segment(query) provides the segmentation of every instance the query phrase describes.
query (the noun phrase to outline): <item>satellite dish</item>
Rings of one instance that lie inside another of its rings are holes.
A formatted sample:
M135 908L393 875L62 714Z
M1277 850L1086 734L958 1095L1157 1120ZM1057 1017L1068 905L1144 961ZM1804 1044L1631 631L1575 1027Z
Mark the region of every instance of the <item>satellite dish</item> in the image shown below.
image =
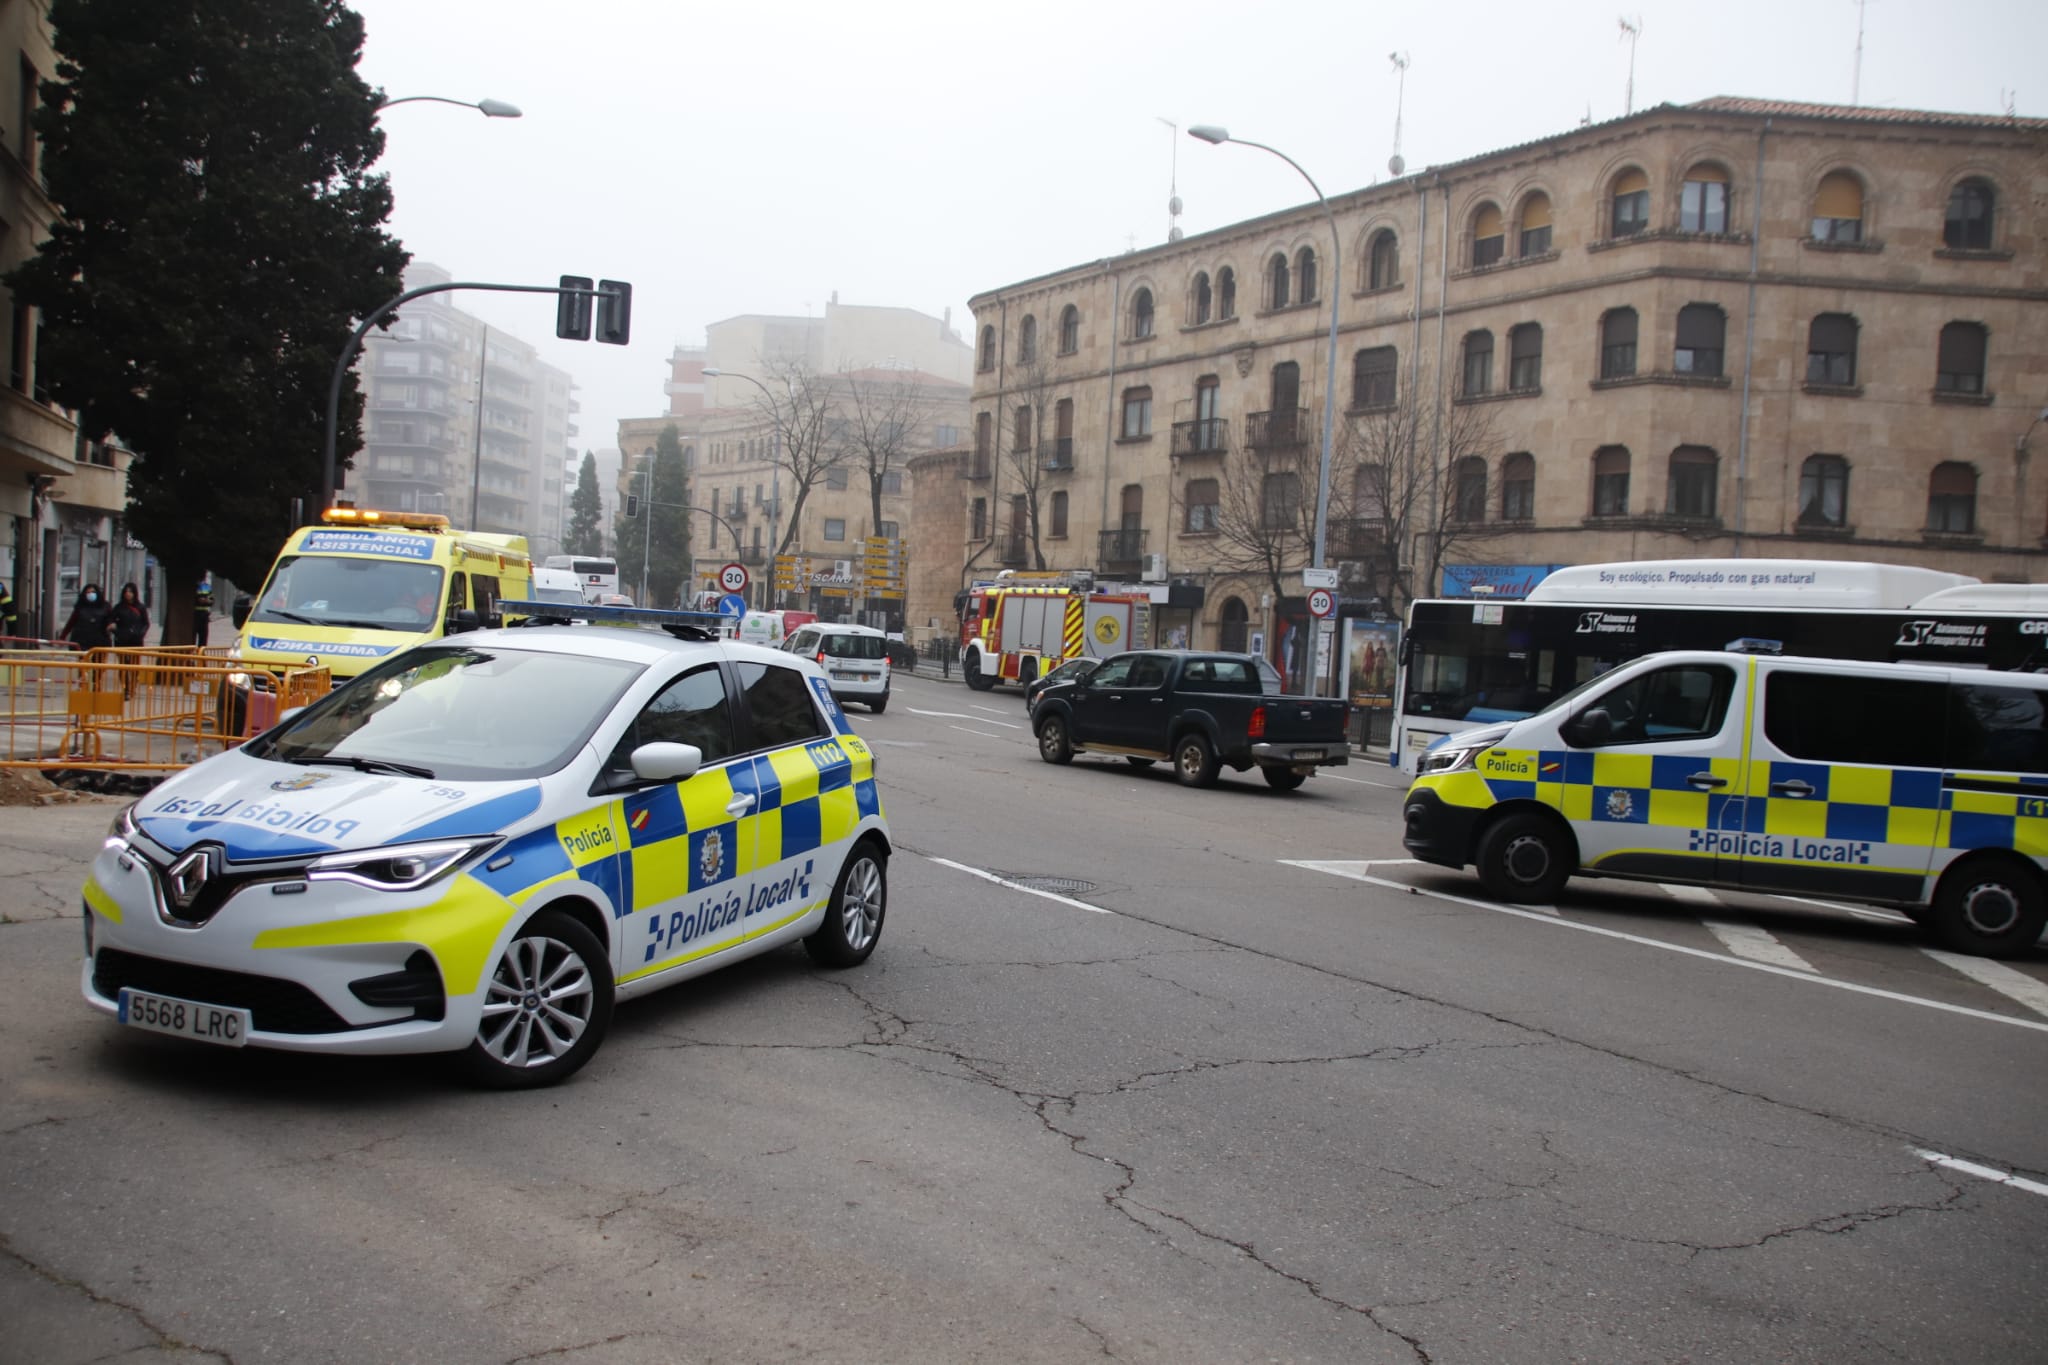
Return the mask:
M1178 216L1183 210L1183 204L1181 198L1176 194L1169 199L1168 208L1170 214Z
M1390 157L1388 164L1390 173L1397 177L1403 174L1405 169L1405 159L1397 153Z
M1178 242L1184 237L1183 229L1177 225L1170 228L1168 236L1169 242Z

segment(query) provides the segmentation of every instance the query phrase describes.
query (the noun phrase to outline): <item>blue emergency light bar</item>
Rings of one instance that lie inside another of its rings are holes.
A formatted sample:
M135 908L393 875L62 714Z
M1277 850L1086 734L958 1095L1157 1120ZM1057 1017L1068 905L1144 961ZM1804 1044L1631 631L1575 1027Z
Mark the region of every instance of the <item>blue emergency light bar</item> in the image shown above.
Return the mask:
M1781 641L1754 637L1741 637L1727 643L1724 647L1724 652L1758 655L1782 655L1785 647Z
M711 612L669 610L588 603L572 603L511 599L501 599L497 605L501 615L523 617L528 625L567 624L578 621L586 622L659 627L680 638L697 639L717 639L725 624L738 619Z

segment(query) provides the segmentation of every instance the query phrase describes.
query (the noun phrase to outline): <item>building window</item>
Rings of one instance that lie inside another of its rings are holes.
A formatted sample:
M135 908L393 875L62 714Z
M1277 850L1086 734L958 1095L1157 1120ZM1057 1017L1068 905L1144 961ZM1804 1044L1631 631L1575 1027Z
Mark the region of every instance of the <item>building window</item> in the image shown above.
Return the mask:
M1596 450L1593 463L1593 515L1604 517L1626 516L1628 509L1630 454L1625 446L1607 446Z
M1487 498L1487 473L1485 459L1475 456L1469 456L1456 461L1453 472L1453 516L1456 521L1470 524L1484 522Z
M1389 346L1359 350L1354 357L1352 408L1359 409L1387 406L1396 402L1398 364L1396 348Z
M1611 310L1603 316L1601 324L1601 378L1610 379L1634 376L1636 368L1638 315L1632 307Z
M877 523L877 537L886 540L894 540L899 538L900 529L898 522L885 520ZM756 526L755 531L757 546L760 536L760 528Z
M888 471L883 474L881 480L881 492L885 495L900 495L903 491L903 475L901 471Z
M1280 309L1289 306L1289 287L1290 277L1288 259L1284 253L1276 253L1269 262L1267 273L1269 308Z
M1462 394L1467 397L1481 396L1490 392L1491 369L1493 357L1493 339L1490 331L1480 330L1468 334L1464 341L1463 351Z
M1219 529L1220 500L1219 483L1214 479L1196 479L1186 483L1184 500L1186 509L1185 530L1189 533L1213 532Z
M1511 360L1510 389L1517 392L1538 390L1541 386L1543 335L1541 325L1533 323L1516 325L1510 332L1510 350Z
M1525 522L1534 520L1534 461L1531 453L1519 452L1507 455L1503 460L1501 468L1501 517L1503 521Z
M1285 531L1298 528L1301 508L1301 482L1299 474L1291 471L1266 473L1263 478L1261 488L1261 524L1264 529Z
M1220 415L1220 384L1216 375L1206 375L1198 377L1195 393L1195 425L1191 435L1191 448L1198 452L1221 451L1225 448L1225 425Z
M961 429L951 423L940 423L935 426L934 438L935 448L944 449L959 444L961 440Z
M1121 434L1123 439L1135 439L1150 436L1152 429L1152 393L1149 387L1125 389L1123 396Z
M1649 225L1650 197L1648 177L1641 171L1632 168L1619 174L1613 184L1610 235L1616 238L1636 235L1646 231Z
M1213 293L1209 275L1205 272L1197 272L1193 284L1192 317L1194 325L1206 324L1211 318L1213 299Z
M1502 213L1495 204L1488 202L1479 207L1473 218L1472 231L1471 265L1476 269L1496 263L1504 257L1505 229Z
M1690 304L1681 309L1678 318L1674 370L1681 374L1719 377L1723 372L1723 349L1725 333L1725 314L1716 305Z
M995 330L993 325L985 325L982 330L977 365L978 370L984 372L993 370L995 353Z
M1375 527L1384 523L1387 516L1387 483L1384 463L1373 461L1361 461L1355 470L1353 477L1353 510L1355 519L1360 523Z
M1692 519L1712 519L1717 513L1718 458L1712 449L1696 446L1679 446L1673 453L1669 461L1667 492L1667 512L1670 516Z
M971 538L978 540L986 538L987 532L987 499L983 497L973 498L971 505L970 530Z
M1959 534L1974 534L1977 476L1973 466L1959 462L1945 462L1935 467L1929 485L1927 530L1937 532Z
M1381 229L1372 236L1369 250L1368 273L1369 289L1377 291L1395 287L1399 282L1398 239L1392 229Z
M846 467L842 465L833 465L826 470L825 487L830 490L843 491L849 486L849 473Z
M1154 333L1154 310L1153 297L1149 288L1140 287L1133 296L1131 316L1131 339L1138 340L1150 338Z
M1026 314L1020 325L1018 355L1019 363L1028 365L1034 362L1036 356L1037 336L1037 323L1034 315Z
M1059 353L1063 355L1072 355L1078 350L1079 338L1080 316L1077 307L1070 304L1063 309L1060 320L1059 343Z
M1989 182L1980 178L1972 178L1959 182L1952 190L1948 201L1943 234L1944 243L1948 248L1963 250L1988 250L1993 246L1995 194Z
M1032 409L1028 406L1019 406L1014 410L1013 423L1013 452L1021 454L1032 450Z
M846 537L846 524L844 518L825 518L823 524L823 539L828 542L844 541Z
M1065 489L1052 493L1050 500L1050 525L1049 534L1051 538L1065 538L1068 534L1068 518L1069 496Z
M1837 313L1819 314L1810 325L1807 370L1807 384L1848 387L1856 383L1858 324L1851 315Z
M1694 167L1688 172L1681 189L1680 226L1682 231L1693 233L1724 234L1728 231L1729 211L1729 178L1724 169L1708 164L1702 164Z
M1535 191L1524 200L1521 216L1519 246L1519 255L1525 259L1550 252L1552 240L1552 208L1548 195Z
M987 477L991 469L992 441L992 415L987 412L977 413L976 420L973 461L970 470L972 476Z
M39 74L36 67L24 56L19 58L18 75L19 82L17 119L19 140L17 152L27 174L32 178L38 176L37 157L37 146L32 120L39 103Z
M1949 393L1977 395L1985 391L1987 332L1979 323L1953 322L1943 327L1940 335L1936 391Z
M1864 190L1861 180L1850 171L1838 170L1829 173L1820 181L1815 198L1811 226L1812 239L1819 242L1858 243L1863 239Z
M1305 305L1315 301L1317 289L1316 259L1312 248L1304 247L1297 253L1296 262L1297 303Z
M1217 315L1220 321L1235 317L1235 279L1234 270L1227 266L1219 270L1217 280Z
M1846 491L1848 464L1842 456L1816 453L1804 461L1800 474L1798 524L1807 527L1843 528L1846 524Z

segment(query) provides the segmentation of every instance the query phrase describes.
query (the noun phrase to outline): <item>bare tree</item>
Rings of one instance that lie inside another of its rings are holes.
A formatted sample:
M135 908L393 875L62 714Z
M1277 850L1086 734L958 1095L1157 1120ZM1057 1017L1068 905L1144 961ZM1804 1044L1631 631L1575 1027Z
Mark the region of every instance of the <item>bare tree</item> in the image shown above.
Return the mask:
M849 452L837 423L833 377L822 375L800 360L763 359L769 377L765 394L755 405L773 423L778 437L777 466L791 477L793 495L776 554L786 554L799 534L804 506L812 489L846 459Z
M1310 564L1314 545L1316 493L1321 456L1319 435L1304 422L1276 430L1268 427L1239 455L1230 456L1219 473L1216 503L1188 505L1183 492L1182 514L1188 525L1197 522L1217 533L1215 564L1219 570L1262 578L1277 601L1285 592L1282 580ZM1344 472L1345 446L1337 442L1332 451L1330 524L1349 518L1345 498L1352 481Z
M842 448L844 461L866 471L871 509L871 534L881 534L883 482L918 445L926 411L925 397L915 373L846 369L839 376L844 417L836 443Z
M1011 437L1003 458L1016 479L1012 496L1024 498L1025 527L1030 543L1033 567L1042 571L1048 568L1042 547L1042 500L1046 490L1047 474L1063 454L1068 468L1071 464L1071 450L1061 452L1051 432L1063 386L1053 373L1043 346L1029 358L1012 366L1013 381L1005 396L1010 405ZM1018 412L1026 413L1022 430L1018 430Z

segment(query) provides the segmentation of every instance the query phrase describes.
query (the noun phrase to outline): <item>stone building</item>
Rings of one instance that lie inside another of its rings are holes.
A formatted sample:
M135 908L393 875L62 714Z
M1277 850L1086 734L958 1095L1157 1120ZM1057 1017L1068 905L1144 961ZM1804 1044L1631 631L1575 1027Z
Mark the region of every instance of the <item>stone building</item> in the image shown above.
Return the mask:
M1666 557L1764 555L1908 562L2000 580L2037 580L2048 566L2048 478L2030 478L2027 437L2048 400L2048 268L2044 263L2048 121L1718 98L1643 111L1332 198L1340 270L1327 548L1349 601L1397 610L1457 568ZM1191 641L1230 648L1299 620L1320 474L1333 265L1331 221L1313 204L987 291L974 299L976 343L968 506L945 528L921 499L914 536L958 583L1027 562L1206 587Z

